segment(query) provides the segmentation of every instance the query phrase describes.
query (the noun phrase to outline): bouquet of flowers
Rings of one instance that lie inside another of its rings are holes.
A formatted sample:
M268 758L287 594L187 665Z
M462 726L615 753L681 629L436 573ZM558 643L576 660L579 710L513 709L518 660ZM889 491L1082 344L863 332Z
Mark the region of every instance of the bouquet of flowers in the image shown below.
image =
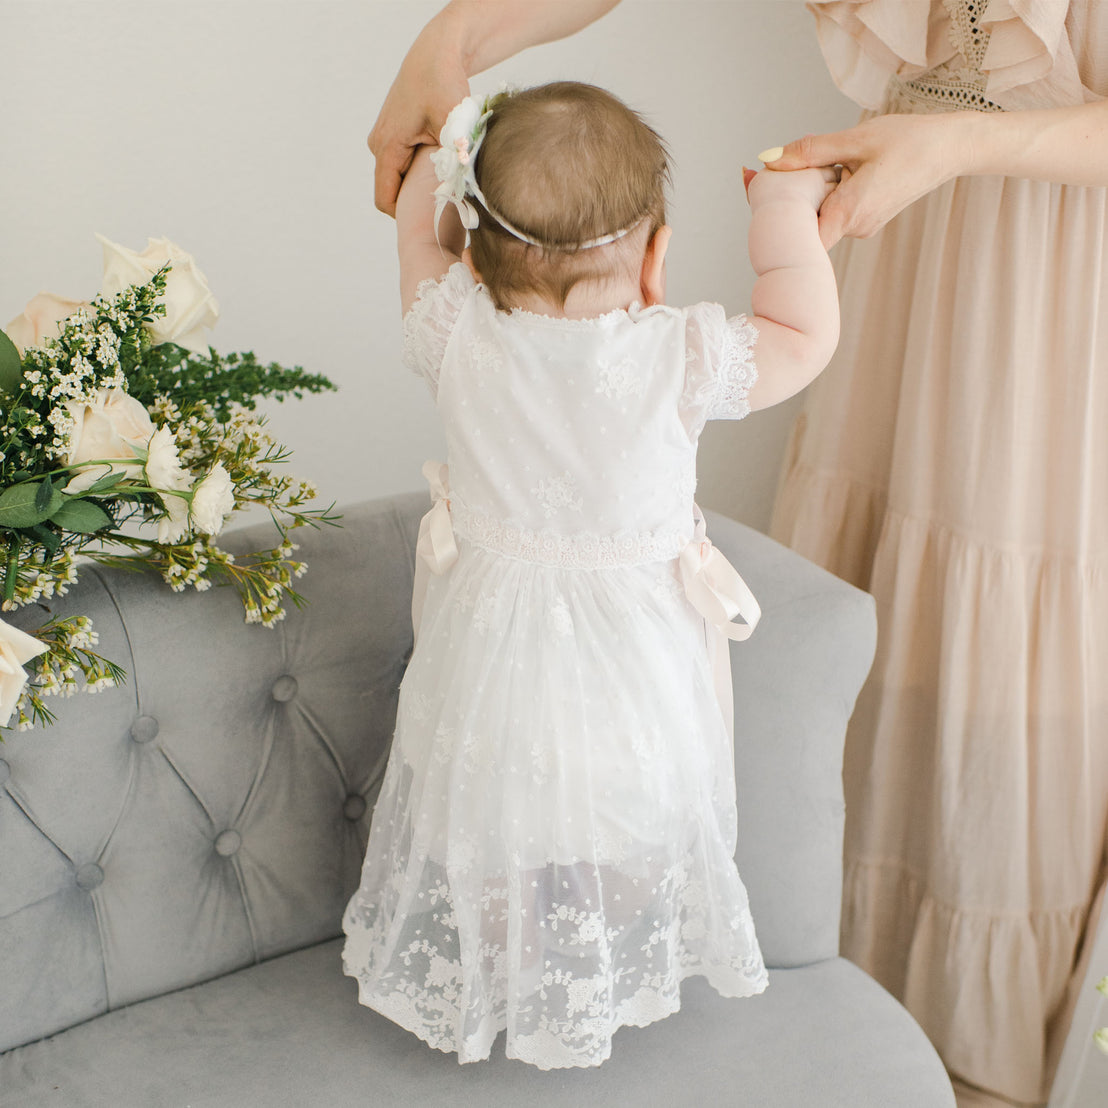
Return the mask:
M218 317L217 304L193 259L168 240L151 240L144 252L131 251L100 237L106 266L100 294L85 304L40 293L0 336L0 596L4 612L33 602L43 606L75 581L82 559L115 566L155 569L174 591L230 583L242 598L246 620L271 627L284 616L284 602L303 603L292 584L306 569L289 534L301 525L337 522L330 509L310 508L316 489L278 470L290 453L270 436L254 410L257 399L319 392L335 387L325 377L258 361L252 353L218 355L202 338ZM119 667L96 652L96 634L86 616L48 619L29 634L0 619L0 728L52 722L46 697L113 686L125 677ZM274 547L237 559L216 544L229 514L256 507L268 509L276 528Z

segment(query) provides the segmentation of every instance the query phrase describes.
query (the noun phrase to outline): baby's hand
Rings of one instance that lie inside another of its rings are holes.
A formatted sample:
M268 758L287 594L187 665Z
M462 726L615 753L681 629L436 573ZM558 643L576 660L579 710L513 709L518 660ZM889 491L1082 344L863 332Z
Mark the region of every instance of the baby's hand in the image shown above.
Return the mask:
M791 171L763 171L754 173L744 168L744 182L752 209L766 202L784 198L803 199L812 204L814 210L818 212L823 203L840 182L839 169L832 167Z

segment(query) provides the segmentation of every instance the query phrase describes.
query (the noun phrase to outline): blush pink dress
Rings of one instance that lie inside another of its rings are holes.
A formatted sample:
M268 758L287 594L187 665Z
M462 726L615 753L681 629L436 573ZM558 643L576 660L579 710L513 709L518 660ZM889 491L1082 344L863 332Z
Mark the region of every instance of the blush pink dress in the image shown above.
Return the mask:
M849 733L845 770L847 825L843 950L907 1004L941 1052L965 1104L1044 1102L1068 1026L1083 941L1095 925L1105 872L1108 788L1108 207L1105 190L996 177L955 179L909 207L871 240L846 240L837 250L844 336L833 364L812 387L793 434L771 530L775 537L876 595L880 627L877 659ZM1095 101L1108 94L1108 4L1091 0L847 0L812 4L823 51L839 87L866 109L889 112L1049 108Z

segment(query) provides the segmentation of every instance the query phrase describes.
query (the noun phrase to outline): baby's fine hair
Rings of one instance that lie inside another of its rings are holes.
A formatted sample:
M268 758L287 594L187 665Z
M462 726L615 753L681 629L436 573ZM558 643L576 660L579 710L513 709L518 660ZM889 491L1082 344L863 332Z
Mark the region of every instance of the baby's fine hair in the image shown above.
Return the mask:
M670 163L663 140L637 113L602 88L575 82L556 82L502 95L494 100L486 134L476 160L475 177L490 207L508 222L542 244L537 246L516 239L479 206L479 225L471 234L472 260L497 307L511 308L512 294L536 293L561 306L579 281L606 279L613 271L623 250L638 251L665 221L665 199ZM635 227L634 231L608 246L582 249L581 243Z

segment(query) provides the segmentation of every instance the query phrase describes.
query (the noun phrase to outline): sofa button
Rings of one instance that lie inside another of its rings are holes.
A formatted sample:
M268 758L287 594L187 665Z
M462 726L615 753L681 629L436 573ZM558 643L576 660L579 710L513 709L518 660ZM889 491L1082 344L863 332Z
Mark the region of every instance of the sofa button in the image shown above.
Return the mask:
M11 772L9 764L4 760L0 758L0 786L4 785L10 780Z
M160 728L158 720L154 717L147 715L143 715L136 718L131 727L130 733L133 740L137 743L146 743L152 740L158 735Z
M343 814L346 819L353 822L358 820L364 815L367 806L364 798L358 794L351 794L346 799L343 806Z
M240 833L231 828L220 833L216 839L214 845L216 853L224 857L229 857L233 855L240 849L242 842Z
M296 696L298 689L298 683L294 677L286 674L277 678L272 687L271 694L274 700L282 703L290 701Z
M104 876L102 868L97 863L87 863L80 866L76 871L75 880L78 887L86 891L92 891L103 883Z

